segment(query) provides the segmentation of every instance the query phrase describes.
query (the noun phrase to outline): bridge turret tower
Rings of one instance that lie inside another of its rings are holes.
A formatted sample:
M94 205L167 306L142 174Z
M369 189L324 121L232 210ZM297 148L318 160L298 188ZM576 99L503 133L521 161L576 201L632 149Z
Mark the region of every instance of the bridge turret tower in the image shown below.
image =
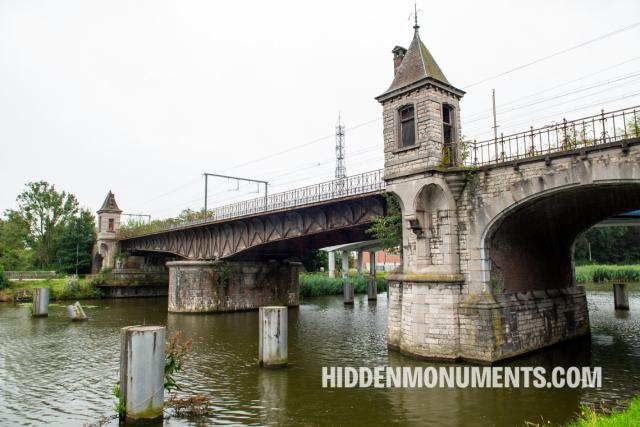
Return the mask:
M121 218L122 211L117 204L113 193L109 191L101 207L97 212L98 216L98 232L94 257L93 266L93 271L98 272L103 268L115 268L115 256L119 249L118 234Z
M457 358L459 353L459 334L457 307L461 297L467 293L465 278L461 273L458 248L459 244L456 197L450 188L461 187L457 184L463 174L451 168L462 164L458 144L460 137L459 102L465 93L451 85L429 51L421 40L416 19L413 38L408 49L397 46L393 49L394 78L390 87L376 99L383 105L383 120L385 165L384 176L387 191L399 198L402 212L402 269L387 276L389 287L388 346L409 354L442 358Z
M460 133L459 102L465 92L451 85L420 37L418 24L416 19L413 38L408 49L398 46L393 49L394 79L389 88L376 99L383 105L385 169L384 173L388 191L395 194L400 199L403 213L403 268L405 272L415 272L459 273L457 248L455 200L447 182L446 170L462 163L459 147Z

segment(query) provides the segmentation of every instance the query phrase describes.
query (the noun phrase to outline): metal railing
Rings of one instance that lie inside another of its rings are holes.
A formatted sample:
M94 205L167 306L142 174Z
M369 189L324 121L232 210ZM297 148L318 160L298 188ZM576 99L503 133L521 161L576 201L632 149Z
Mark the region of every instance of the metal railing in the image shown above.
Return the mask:
M137 237L140 235L157 233L163 231L185 228L223 220L307 205L324 201L337 199L381 191L386 187L383 178L383 169L373 171L295 189L283 192L271 194L267 198L261 197L243 201L210 209L207 218L187 221L176 224L172 224L159 228L147 233L132 233L125 238Z
M640 137L640 106L608 112L602 110L600 114L569 121L565 119L559 123L555 123L543 127L509 135L501 135L496 138L478 142L474 141L467 143L468 152L464 163L468 166L481 166L512 161L593 146L623 141L627 139Z

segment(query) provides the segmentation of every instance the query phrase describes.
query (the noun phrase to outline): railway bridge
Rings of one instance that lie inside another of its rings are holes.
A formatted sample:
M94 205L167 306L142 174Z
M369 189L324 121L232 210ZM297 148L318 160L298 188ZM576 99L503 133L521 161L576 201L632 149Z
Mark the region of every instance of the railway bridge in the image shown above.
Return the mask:
M383 108L384 169L215 209L210 219L173 226L153 233L119 239L110 224L117 224L119 213L106 202L100 214L101 231L98 247L110 263L116 250L137 254L159 254L170 258L169 310L180 312L200 312L247 309L269 304L298 305L298 260L306 251L372 238L365 233L375 216L386 214L385 191L398 199L402 212L402 268L386 276L389 284L388 347L418 357L453 360L460 359L494 362L590 333L585 291L574 282L573 245L578 234L601 221L640 209L640 110L636 107L597 114L575 120L562 120L543 127L479 142L461 141L459 102L465 92L451 85L421 40L417 25L409 48L393 48L394 78L389 88L377 98Z

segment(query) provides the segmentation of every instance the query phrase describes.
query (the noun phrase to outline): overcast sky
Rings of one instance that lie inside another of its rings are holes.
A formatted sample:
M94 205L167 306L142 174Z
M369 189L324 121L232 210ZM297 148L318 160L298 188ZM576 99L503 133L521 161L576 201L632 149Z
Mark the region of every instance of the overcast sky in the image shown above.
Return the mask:
M123 211L162 217L177 215L183 208L202 208L203 172L224 173L272 181L271 193L333 178L334 170L334 126L339 111L346 124L347 174L354 174L383 167L381 107L373 98L386 90L393 77L391 49L396 45L408 46L412 37L412 1L178 1L0 0L0 210L15 207L15 198L27 181L46 180L76 195L82 205L96 211L110 188ZM452 84L468 92L461 102L463 133L469 139L490 138L491 88L496 88L500 130L505 133L607 110L640 104L640 25L478 85L474 83L639 22L640 2L636 0L510 1L418 1L421 37ZM234 192L235 183L219 180L210 182L210 206L256 196L254 185Z

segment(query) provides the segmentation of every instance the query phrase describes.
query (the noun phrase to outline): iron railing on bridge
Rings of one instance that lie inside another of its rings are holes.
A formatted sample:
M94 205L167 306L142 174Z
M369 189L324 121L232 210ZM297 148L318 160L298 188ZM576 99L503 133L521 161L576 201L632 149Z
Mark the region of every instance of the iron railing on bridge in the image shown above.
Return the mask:
M621 142L633 138L640 138L640 107L633 107L604 113L603 109L600 114L570 121L564 120L562 122L527 131L478 142L465 142L461 144L462 164L469 167L489 165L497 165L501 163L611 143ZM222 220L306 205L319 202L384 190L383 169L321 183L244 201L215 208L209 212L206 218L162 225L151 230L131 231L124 238L163 231L183 228ZM458 164L454 156L446 156L451 166Z
M468 152L464 163L468 166L480 166L500 163L565 151L610 143L620 142L628 139L640 137L640 106L608 112L602 110L600 114L569 121L565 119L561 122L530 130L483 141L467 143Z
M182 222L178 224L172 224L153 231L157 232L194 226L222 220L306 205L319 202L381 191L386 187L383 178L383 169L369 172L286 191L244 201L218 207L209 211L208 218ZM126 237L135 237L135 233L131 235Z

